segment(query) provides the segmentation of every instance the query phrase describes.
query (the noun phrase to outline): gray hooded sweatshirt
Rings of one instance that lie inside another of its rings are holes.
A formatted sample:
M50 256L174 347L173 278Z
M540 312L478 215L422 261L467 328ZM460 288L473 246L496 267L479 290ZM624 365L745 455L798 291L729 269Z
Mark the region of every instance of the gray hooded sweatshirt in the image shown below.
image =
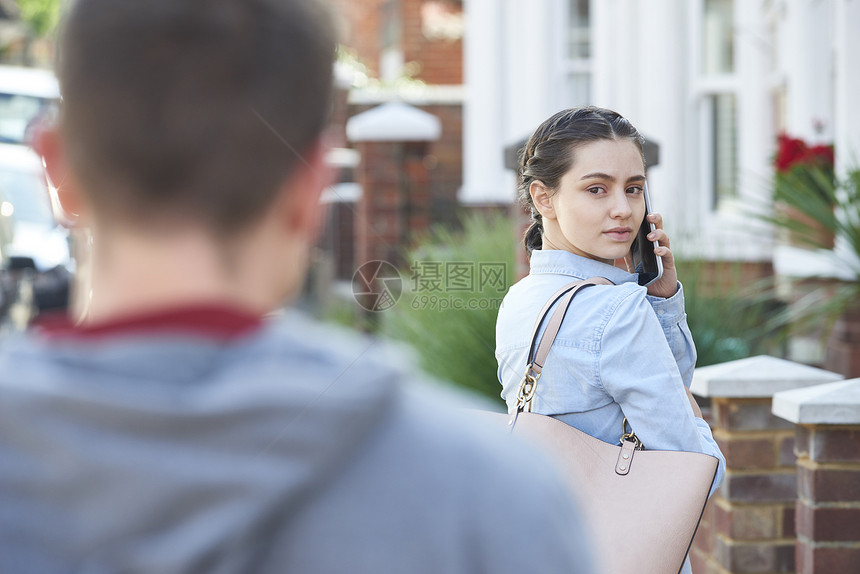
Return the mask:
M541 456L464 412L450 409L441 393L406 384L417 373L377 341L336 332L292 312L250 334L230 341L178 332L106 337L100 339L46 338L37 333L0 344L0 572L9 573L368 573L592 573L579 515L560 481Z

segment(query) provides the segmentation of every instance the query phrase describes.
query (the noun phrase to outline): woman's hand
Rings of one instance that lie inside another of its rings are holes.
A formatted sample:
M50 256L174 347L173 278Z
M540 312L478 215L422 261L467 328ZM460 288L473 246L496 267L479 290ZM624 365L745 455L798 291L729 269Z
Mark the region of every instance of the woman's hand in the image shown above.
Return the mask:
M675 266L674 257L670 249L670 241L668 236L663 229L663 220L661 215L657 213L652 213L647 216L649 222L654 224L657 229L648 235L649 240L658 242L660 246L655 249L655 254L662 259L663 271L662 277L657 281L648 286L648 294L654 296L665 298L672 297L677 291L677 272Z

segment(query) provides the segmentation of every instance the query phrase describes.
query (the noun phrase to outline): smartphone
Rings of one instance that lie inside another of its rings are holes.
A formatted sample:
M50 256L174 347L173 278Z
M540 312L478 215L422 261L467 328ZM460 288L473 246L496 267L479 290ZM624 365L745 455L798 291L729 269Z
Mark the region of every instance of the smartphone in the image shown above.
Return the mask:
M659 242L647 240L647 235L656 229L655 225L647 221L647 217L652 211L647 182L644 185L645 216L639 227L637 236L631 247L631 257L634 269L638 276L638 284L644 286L649 285L662 277L663 271L662 260L654 253L654 249L659 246Z

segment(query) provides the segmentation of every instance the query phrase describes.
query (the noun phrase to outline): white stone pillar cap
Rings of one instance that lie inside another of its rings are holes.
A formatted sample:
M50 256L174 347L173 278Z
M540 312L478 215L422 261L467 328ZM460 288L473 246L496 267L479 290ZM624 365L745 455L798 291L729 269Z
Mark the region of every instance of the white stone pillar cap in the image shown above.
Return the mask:
M441 123L438 117L410 105L400 102L389 102L376 107L354 116L347 121L346 130L348 139L355 142L364 141L437 141L441 135Z
M823 384L844 379L842 375L775 357L762 355L696 369L691 386L691 391L696 395L704 397L741 398L770 398L777 392Z
M774 395L772 414L796 424L815 424L856 425L860 424L860 377L850 380L824 384L812 387L780 392Z
M351 67L341 62L335 62L333 70L335 88L336 87L340 89L347 90L351 88L355 77L355 73Z

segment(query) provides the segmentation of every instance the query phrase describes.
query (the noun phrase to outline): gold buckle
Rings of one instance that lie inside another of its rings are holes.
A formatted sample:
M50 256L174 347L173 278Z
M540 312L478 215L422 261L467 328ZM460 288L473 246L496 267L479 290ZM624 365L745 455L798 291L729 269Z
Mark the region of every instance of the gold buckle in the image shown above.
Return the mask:
M624 417L622 423L622 434L619 440L619 445L623 445L624 441L630 441L634 443L636 451L645 449L640 440L635 434L631 428L628 432L628 420Z
M540 377L539 373L535 375L532 370L532 365L529 364L524 375L523 380L520 385L517 394L517 408L526 412L530 412L530 404L536 390L536 384Z

